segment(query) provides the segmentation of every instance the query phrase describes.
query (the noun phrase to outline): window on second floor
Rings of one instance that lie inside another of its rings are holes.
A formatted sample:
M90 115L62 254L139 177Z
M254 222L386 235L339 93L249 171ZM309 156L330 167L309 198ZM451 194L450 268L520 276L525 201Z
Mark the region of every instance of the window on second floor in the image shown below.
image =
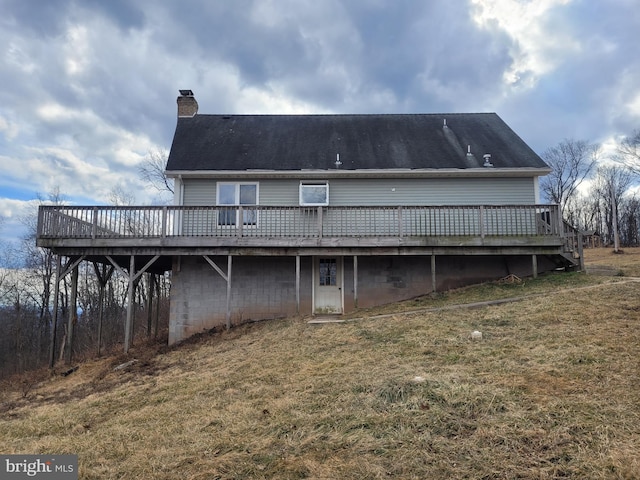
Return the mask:
M250 206L258 204L258 183L222 182L217 183L216 203L220 207L230 207L218 209L218 225L234 226L239 223L239 209L234 207L241 206ZM257 225L257 211L250 209L243 211L242 225Z
M329 204L329 185L327 181L311 182L304 181L300 183L299 200L300 205L305 206L325 206Z

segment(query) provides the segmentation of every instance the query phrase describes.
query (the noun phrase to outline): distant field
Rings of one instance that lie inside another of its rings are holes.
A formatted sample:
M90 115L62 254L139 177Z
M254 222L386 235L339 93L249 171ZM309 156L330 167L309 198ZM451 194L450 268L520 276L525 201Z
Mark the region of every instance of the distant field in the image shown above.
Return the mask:
M588 266L608 266L616 268L625 276L635 276L640 277L640 248L622 248L618 254L614 253L613 248L600 248L596 249L585 249L585 260Z
M81 479L379 479L383 478L422 479L640 479L640 282L640 249L627 249L615 256L610 249L585 250L587 266L609 267L614 276L578 273L541 275L539 279L512 279L425 297L351 315L346 323L311 325L302 317L242 326L223 333L204 335L172 349L159 345L138 345L128 354L82 363L70 376L23 377L5 385L0 394L0 453L78 453ZM469 308L458 305L516 297L519 301ZM482 331L482 340L472 340L471 331ZM113 369L133 359L134 363L118 370Z

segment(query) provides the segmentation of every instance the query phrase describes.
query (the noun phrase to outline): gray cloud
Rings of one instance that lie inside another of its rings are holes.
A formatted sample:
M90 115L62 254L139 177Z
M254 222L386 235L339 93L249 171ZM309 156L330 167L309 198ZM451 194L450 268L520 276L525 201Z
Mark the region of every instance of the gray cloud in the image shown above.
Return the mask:
M559 1L515 2L510 7L517 15L495 8L493 0L446 2L363 0L326 0L152 1L51 0L44 2L1 0L3 13L0 23L0 71L4 88L0 92L0 211L12 216L16 208L16 189L23 188L22 200L36 192L44 193L56 183L73 202L104 202L115 185L137 193L139 203L151 201L154 193L138 180L135 168L149 149L169 148L175 125L177 89L193 88L203 113L439 112L496 111L538 152L568 137L600 142L640 127L640 64L635 53L640 16L633 0L615 0L608 2Z

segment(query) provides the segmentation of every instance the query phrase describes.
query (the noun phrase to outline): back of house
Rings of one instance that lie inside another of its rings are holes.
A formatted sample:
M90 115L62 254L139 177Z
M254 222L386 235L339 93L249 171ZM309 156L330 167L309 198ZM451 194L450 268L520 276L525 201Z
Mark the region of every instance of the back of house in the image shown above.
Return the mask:
M554 206L540 205L538 180L551 169L496 113L442 114L302 115L202 115L192 92L184 89L178 99L178 121L165 173L175 180L175 204L181 208L175 233L193 238L191 255L174 256L170 343L207 328L287 315L336 314L422 295L430 292L514 274L526 276L567 264L558 212Z

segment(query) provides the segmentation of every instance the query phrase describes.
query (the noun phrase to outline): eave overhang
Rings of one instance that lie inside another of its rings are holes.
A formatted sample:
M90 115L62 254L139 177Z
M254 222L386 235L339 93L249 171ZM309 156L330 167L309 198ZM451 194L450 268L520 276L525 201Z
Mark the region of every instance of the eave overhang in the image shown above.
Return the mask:
M451 169L390 169L376 170L372 169L354 170L327 169L319 170L262 170L258 169L246 170L197 170L165 171L166 176L170 178L242 178L261 179L286 178L323 179L342 178L349 179L360 178L364 179L379 178L485 178L508 177L537 177L546 175L551 172L551 168L504 168L488 167L486 168Z

